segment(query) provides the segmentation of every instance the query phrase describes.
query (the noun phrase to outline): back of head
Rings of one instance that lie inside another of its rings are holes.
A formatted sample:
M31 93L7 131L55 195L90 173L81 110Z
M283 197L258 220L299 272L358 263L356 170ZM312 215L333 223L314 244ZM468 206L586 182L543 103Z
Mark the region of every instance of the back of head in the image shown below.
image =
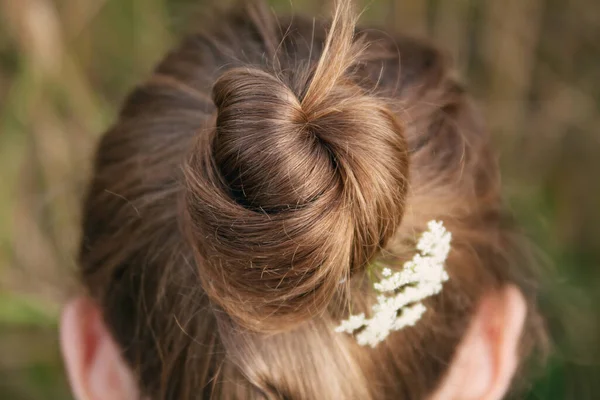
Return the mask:
M339 0L330 22L314 22L298 18L280 23L259 4L228 14L206 33L192 35L164 59L149 80L130 94L117 123L101 139L92 184L84 209L84 233L80 256L84 283L104 309L106 319L140 381L141 388L152 398L385 398L423 398L441 377L482 291L506 282L521 282L515 269L518 239L503 210L498 190L497 167L489 155L488 140L460 85L451 78L442 56L435 49L409 38L392 39L383 33L357 29L350 2ZM367 310L374 297L367 278L374 263L400 267L414 251L414 235L432 219L443 219L455 237L447 266L451 279L443 293L426 301L430 310L417 325L394 333L375 349L361 347L350 337L335 333L333 327L352 310Z

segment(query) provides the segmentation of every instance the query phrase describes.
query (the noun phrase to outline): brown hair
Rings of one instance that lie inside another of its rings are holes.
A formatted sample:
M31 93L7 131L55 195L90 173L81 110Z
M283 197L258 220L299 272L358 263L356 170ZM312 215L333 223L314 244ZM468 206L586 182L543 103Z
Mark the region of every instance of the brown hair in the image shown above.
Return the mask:
M489 138L461 85L453 77L444 57L430 45L405 37L393 38L380 31L356 28L350 2L339 0L332 21L276 20L259 2L224 15L205 33L191 35L160 63L150 79L130 94L115 125L103 136L98 149L92 182L85 206L80 262L84 284L104 310L104 317L139 380L140 387L149 398L219 398L344 399L423 398L434 389L447 366L481 294L510 282L519 284L531 301L535 292L521 240L500 200L498 169L490 150ZM351 336L332 331L350 309L367 311L374 295L369 275L377 272L374 264L398 268L414 253L415 235L432 219L442 219L454 238L447 266L450 277L442 292L425 302L429 310L416 325L394 333L374 349L359 346ZM535 339L534 308L531 303L527 337Z

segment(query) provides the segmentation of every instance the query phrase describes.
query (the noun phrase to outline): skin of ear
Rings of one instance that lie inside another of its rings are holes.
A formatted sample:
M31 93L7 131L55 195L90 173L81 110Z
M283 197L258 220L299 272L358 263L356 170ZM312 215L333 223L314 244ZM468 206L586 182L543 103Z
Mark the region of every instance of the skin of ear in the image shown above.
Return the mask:
M107 329L98 306L87 297L79 297L74 299L64 308L60 324L60 336L61 348L70 384L76 400L125 400L138 399L139 395L134 377L121 355L120 350Z
M518 366L519 357L518 352L520 340L527 311L526 301L519 289L512 285L508 285L500 290L487 294L482 298L468 330L460 345L444 380L430 400L493 400L502 399L508 392L510 384Z

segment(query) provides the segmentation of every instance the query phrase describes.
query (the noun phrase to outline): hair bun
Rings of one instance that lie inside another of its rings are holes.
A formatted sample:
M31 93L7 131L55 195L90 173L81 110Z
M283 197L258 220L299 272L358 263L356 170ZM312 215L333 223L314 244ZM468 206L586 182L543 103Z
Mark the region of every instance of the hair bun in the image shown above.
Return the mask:
M239 68L226 72L214 85L213 98L217 107L216 134L213 144L213 152L216 165L235 201L252 210L270 214L308 203L326 191L335 181L330 158L325 149L318 147L315 138L300 133L306 123L299 101L292 91L274 76L260 70Z
M210 299L238 323L254 331L278 331L287 329L324 311L334 295L344 288L339 282L368 263L394 232L401 219L405 199L407 172L407 152L401 128L383 101L366 92L353 82L349 69L360 57L360 47L353 42L354 21L345 13L337 12L320 60L302 93L295 93L289 88L303 86L287 84L279 76L254 68L236 68L225 72L214 85L213 97L217 110L215 130L200 139L185 169L186 185L186 206L192 243L197 252L202 283Z

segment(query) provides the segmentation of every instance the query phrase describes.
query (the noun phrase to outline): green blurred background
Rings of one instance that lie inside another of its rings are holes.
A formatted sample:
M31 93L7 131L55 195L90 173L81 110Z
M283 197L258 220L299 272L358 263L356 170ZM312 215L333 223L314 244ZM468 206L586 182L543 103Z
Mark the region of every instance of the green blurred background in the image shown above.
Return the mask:
M209 10L210 2L198 0L0 0L0 399L69 399L57 345L57 320L61 302L76 289L74 252L78 238L78 210L96 138L114 118L119 103L134 84L148 76L150 69L181 32L194 26L193 14ZM483 109L501 154L507 200L541 251L546 270L541 300L555 347L548 363L526 390L528 399L600 399L598 363L600 356L600 160L600 0L378 0L357 2L365 10L363 21L407 33L430 37L453 56L457 67ZM271 0L274 10L325 15L328 6L319 0Z

